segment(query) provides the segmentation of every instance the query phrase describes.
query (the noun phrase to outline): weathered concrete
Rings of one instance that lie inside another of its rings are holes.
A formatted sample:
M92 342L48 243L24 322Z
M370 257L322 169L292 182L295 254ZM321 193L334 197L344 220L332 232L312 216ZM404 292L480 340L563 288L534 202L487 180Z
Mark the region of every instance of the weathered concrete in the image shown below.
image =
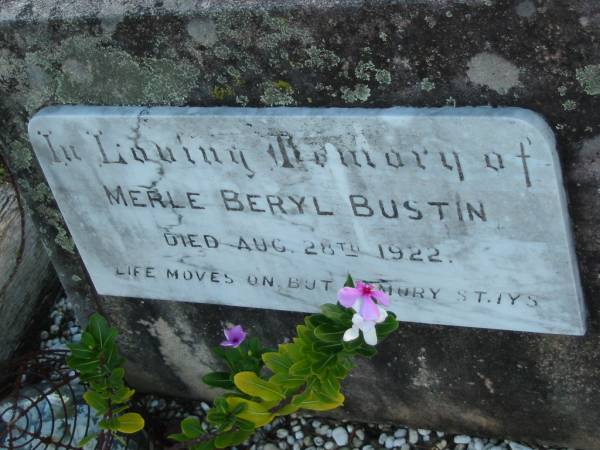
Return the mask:
M15 190L7 180L8 173L0 181L0 331L0 366L10 360L20 348L29 349L30 343L22 341L34 320L49 306L47 300L54 299L59 288L54 269L43 247L37 230L26 211L26 205L21 202Z
M347 383L346 414L371 420L391 420L420 426L525 439L543 437L551 442L584 448L600 448L597 426L600 421L600 325L599 320L600 180L600 101L600 5L594 0L565 2L535 1L312 2L244 2L114 2L93 6L97 2L4 1L0 14L0 133L4 151L34 212L64 284L80 309L80 316L97 307L123 330L122 351L130 358L130 376L137 387L184 395L204 396L198 377L212 363L207 348L219 341L223 321L248 323L251 332L273 342L289 336L292 324L300 320L300 315L222 307L97 297L91 288L70 236L42 178L26 138L26 122L40 107L51 104L166 105L274 105L387 106L498 105L526 107L544 115L556 132L567 183L578 255L591 322L586 337L562 337L406 324L397 335L382 346L379 358L361 365Z

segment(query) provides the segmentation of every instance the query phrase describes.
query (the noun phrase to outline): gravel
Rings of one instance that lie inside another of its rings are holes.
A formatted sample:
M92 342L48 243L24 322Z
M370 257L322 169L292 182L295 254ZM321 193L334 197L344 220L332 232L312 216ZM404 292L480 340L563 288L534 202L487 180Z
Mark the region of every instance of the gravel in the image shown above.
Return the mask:
M462 434L455 435L426 428L411 428L407 426L366 423L354 423L318 417L293 415L286 417L278 417L270 424L263 427L243 445L235 447L231 450L336 450L380 450L385 449L414 450L559 450L556 448L534 446L509 440L474 437ZM67 343L80 341L81 330L73 314L73 307L66 298L62 298L54 306L50 314L51 319L49 329L40 333L40 349L65 349ZM198 416L202 421L203 428L208 429L208 423L204 420L210 405L205 402L194 403L190 410L190 403L154 395L146 395L140 399L149 413L166 421L179 419L191 414ZM78 437L83 434L81 430L75 430Z

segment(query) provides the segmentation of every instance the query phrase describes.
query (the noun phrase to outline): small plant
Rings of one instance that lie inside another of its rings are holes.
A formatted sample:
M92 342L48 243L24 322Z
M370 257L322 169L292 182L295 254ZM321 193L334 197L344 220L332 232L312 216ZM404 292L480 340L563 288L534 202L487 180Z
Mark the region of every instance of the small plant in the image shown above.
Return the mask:
M302 409L316 411L332 410L343 404L344 396L340 390L342 381L353 367L355 356L371 357L376 354L374 345L399 327L394 315L382 307L389 305L389 296L367 284L360 282L355 285L349 276L345 286L338 294L339 304L326 304L321 307L321 313L307 316L303 324L296 327L297 336L289 343L279 345L276 351L263 349L256 338L246 340L246 334L239 325L224 331L227 339L213 351L226 362L229 371L208 373L202 380L211 387L226 389L226 393L215 400L214 405L207 413L207 419L213 429L205 430L197 417L187 417L180 424L181 432L169 437L177 442L171 449L212 450L241 444L253 434L256 429L269 423L276 417L290 414Z
M80 342L69 344L71 355L68 359L68 366L79 372L81 381L86 385L87 389L83 396L86 403L102 418L99 423L100 433L86 436L78 445L82 447L97 438L97 449L103 450L112 448L114 439L124 442L120 434L130 434L141 430L144 426L144 420L138 413L126 412L129 408L129 402L135 391L126 386L124 378L123 358L119 356L116 344L117 330L109 326L106 320L100 314L93 314L90 318L87 326L82 335Z

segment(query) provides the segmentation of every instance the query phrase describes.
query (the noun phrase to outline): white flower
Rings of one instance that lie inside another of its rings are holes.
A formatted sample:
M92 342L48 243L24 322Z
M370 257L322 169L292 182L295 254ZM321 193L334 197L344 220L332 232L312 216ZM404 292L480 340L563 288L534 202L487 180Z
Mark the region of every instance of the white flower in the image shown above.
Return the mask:
M359 313L355 313L352 318L353 326L344 332L343 341L351 341L357 339L362 330L363 337L366 343L373 346L377 344L376 324L383 322L387 316L387 312L377 304L379 311L379 317L375 320L365 320Z

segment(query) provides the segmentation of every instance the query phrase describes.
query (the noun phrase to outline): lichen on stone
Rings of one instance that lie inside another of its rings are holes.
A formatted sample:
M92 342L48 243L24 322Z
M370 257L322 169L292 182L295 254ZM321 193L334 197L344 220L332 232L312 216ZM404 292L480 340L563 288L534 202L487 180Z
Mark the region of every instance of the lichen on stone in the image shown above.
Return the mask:
M429 92L435 89L435 82L434 82L427 77L425 78L424 78L420 81L419 86L422 91Z
M562 106L565 111L570 111L575 110L577 106L577 102L573 100L566 100L566 101L562 103Z
M389 71L384 69L380 69L376 71L375 78L378 83L388 85L391 83L391 75Z
M330 69L338 65L342 59L329 49L311 46L304 50L308 58L303 63L303 67L310 69Z
M510 61L498 55L487 52L483 52L474 56L469 60L467 74L469 80L475 83L489 88L500 94L505 94L512 88L519 86L520 69Z
M232 87L228 86L217 86L212 89L211 96L218 100L223 100L227 97L231 97L235 95L235 93Z
M278 80L274 82L266 82L261 84L262 94L260 97L260 101L267 106L284 106L291 105L296 103L293 97L294 90L290 83L283 80Z
M375 66L371 60L366 62L360 61L357 65L355 69L355 75L357 79L365 81L369 81L371 77L370 72L374 72L377 70Z
M30 83L34 82L35 89L29 89L29 93L35 91L38 84L42 93L38 95L38 107L49 99L61 103L87 103L124 105L129 104L184 104L191 89L195 87L198 75L198 70L184 59L175 62L171 59L161 58L135 57L122 49L105 45L101 38L74 36L63 42L51 52L44 49L28 54L29 61L27 61Z
M590 95L600 95L600 63L595 65L590 65L580 68L576 70L576 78L579 83L585 92Z
M368 100L370 96L371 92L370 88L364 84L357 84L353 89L348 87L343 87L340 89L341 93L341 98L348 103L364 102Z

